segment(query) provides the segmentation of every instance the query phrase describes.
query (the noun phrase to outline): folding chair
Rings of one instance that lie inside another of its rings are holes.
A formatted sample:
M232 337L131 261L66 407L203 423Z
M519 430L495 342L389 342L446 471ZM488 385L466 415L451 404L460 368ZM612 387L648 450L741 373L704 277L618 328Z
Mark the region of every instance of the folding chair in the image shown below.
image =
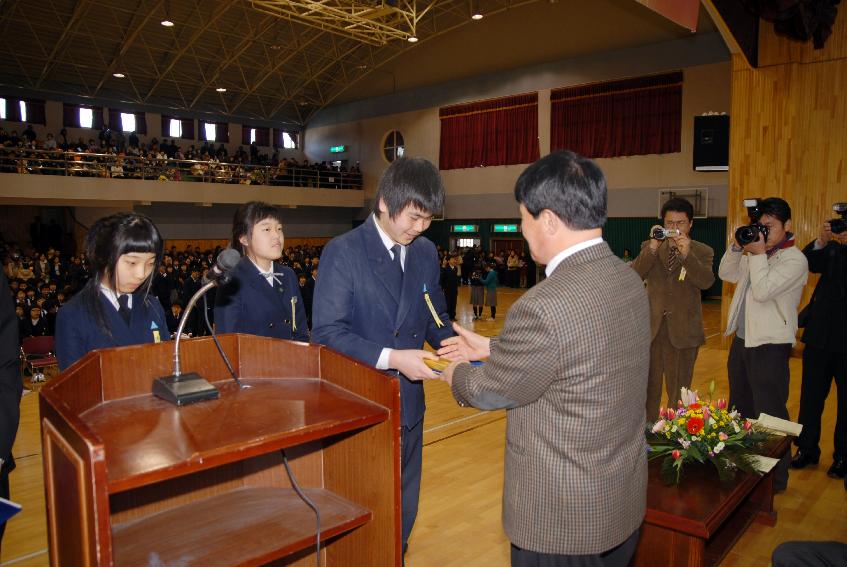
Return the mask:
M51 366L57 366L58 362L53 352L55 347L55 341L53 336L24 337L21 347L21 357L22 373L27 370L31 373L31 382L45 382L44 369Z

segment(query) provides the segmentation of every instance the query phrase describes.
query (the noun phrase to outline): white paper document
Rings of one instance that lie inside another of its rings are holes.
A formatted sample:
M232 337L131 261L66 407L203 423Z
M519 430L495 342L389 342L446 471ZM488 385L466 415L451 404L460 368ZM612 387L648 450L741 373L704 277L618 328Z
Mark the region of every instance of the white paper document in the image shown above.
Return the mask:
M751 455L751 459L753 460L753 464L754 468L763 474L768 473L779 461L779 459L764 456L760 455Z
M802 430L802 424L779 418L763 413L761 413L758 420L750 420L760 427L766 429L771 433L784 436L787 435L798 437Z

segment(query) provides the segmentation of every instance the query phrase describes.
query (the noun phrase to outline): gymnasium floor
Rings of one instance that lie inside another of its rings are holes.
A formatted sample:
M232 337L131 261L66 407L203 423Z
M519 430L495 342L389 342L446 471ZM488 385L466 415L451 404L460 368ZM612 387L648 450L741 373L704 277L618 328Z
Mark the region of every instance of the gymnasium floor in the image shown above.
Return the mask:
M428 409L425 420L423 479L419 514L406 559L406 567L430 567L505 566L509 564L509 544L501 528L501 500L505 427L505 411L483 412L455 405L446 383L426 383ZM843 482L828 478L825 473L831 462L832 438L835 416L835 399L832 391L824 413L821 463L816 467L792 472L788 490L774 498L779 520L774 528L752 524L722 564L728 566L768 566L771 550L781 542L796 539L835 540L847 541L847 496ZM11 475L13 499L23 505L25 511L9 522L0 555L1 566L32 567L48 565L37 396L29 393L22 401L22 421L14 451L19 468ZM720 304L704 304L707 345L701 349L695 370L694 388L705 392L711 379L717 382L716 397L728 397L726 370L727 351L720 349ZM506 310L523 292L506 288L498 289L498 316L494 322L473 322L468 300L469 288L462 287L459 297L459 323L485 335L496 335L502 328ZM796 420L799 404L801 362L792 358L789 412Z

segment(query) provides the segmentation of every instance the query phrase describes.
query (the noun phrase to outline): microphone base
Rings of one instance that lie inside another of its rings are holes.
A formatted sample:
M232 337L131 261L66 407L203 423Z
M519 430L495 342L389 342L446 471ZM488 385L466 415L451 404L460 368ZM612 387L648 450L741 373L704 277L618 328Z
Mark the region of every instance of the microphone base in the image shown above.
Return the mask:
M154 380L152 392L155 396L178 406L182 406L208 400L217 399L221 396L217 388L196 373L186 373L178 376L174 375L158 378Z

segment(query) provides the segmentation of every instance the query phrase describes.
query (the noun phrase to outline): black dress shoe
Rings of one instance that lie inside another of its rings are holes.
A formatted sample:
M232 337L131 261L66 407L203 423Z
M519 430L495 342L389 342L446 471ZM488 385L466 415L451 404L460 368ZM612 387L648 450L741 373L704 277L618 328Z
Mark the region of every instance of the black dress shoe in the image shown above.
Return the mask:
M827 475L832 478L845 478L847 475L847 458L841 457L835 459L832 465L827 472Z
M813 456L800 450L798 450L795 455L790 464L792 468L798 469L802 469L811 464L818 464L819 460L819 455Z

